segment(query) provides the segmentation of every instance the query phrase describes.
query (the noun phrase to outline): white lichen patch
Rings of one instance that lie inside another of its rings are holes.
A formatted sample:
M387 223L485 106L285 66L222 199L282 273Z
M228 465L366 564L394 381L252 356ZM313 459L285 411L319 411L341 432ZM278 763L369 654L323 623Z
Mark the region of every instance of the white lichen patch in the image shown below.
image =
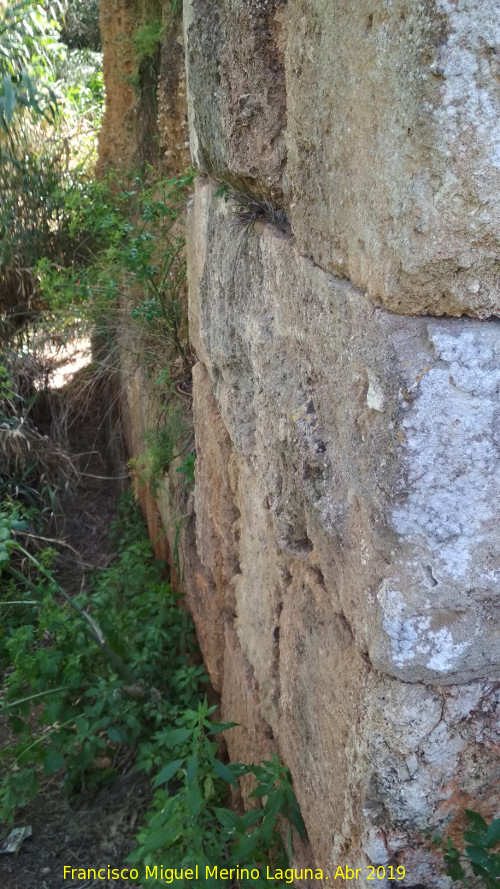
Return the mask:
M398 668L405 667L417 658L424 661L428 669L441 673L446 673L453 669L463 654L471 646L471 640L455 642L449 627L431 628L432 618L428 615L414 614L408 606L400 590L391 588L390 582L384 580L377 595L382 611L382 626L389 639L392 663Z
M500 475L498 471L498 437L496 429L497 412L500 408L500 330L494 325L488 327L464 321L453 333L437 324L429 324L429 339L438 361L422 378L415 398L403 421L408 494L404 503L392 512L391 521L395 530L408 539L423 538L435 559L433 570L436 579L463 578L471 564L471 556L476 545L484 539L485 528L494 521L500 490ZM474 565L475 573L483 571L480 565Z
M381 412L383 411L385 401L383 389L379 381L370 370L368 372L368 380L369 384L366 396L366 404L369 409Z

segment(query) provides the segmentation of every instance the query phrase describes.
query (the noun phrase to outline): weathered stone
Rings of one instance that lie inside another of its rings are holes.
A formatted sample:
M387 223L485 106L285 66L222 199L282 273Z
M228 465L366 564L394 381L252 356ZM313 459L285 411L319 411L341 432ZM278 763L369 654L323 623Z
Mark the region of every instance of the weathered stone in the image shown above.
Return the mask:
M341 859L357 867L396 861L407 868L407 882L445 888L438 860L423 845L422 830L441 823L462 804L493 813L497 780L491 756L500 737L498 685L473 677L498 676L496 588L499 568L497 419L500 405L498 370L500 342L495 322L406 318L375 307L354 285L326 273L297 252L292 238L265 224L243 233L232 217L231 205L213 196L215 188L206 180L198 182L188 227L203 247L190 264L193 331L208 368L224 427L234 447L229 473L238 519L232 526L240 568L234 579L234 613L239 642L254 683L253 712L271 724L283 758L291 768L317 864L332 876Z
M269 723L273 732L277 731L279 632L279 613L288 575L289 558L279 552L275 527L261 480L256 477L245 459L234 455L231 471L235 502L240 517L233 527L238 541L239 573L234 579L236 628L241 647L252 667L259 692L261 717Z
M200 282L200 316L204 351L208 353L217 404L233 442L262 480L262 497L268 496L281 548L306 560L314 549L335 609L346 615L361 649L368 652L375 667L407 680L462 682L485 674L498 675L499 659L495 602L500 550L497 507L499 482L497 441L499 336L495 322L407 319L375 308L354 286L326 274L295 251L291 239L266 226L244 235L234 226L228 206L216 198L211 206L205 196L199 206L204 216L207 242L211 245Z
M284 598L280 624L280 705L279 742L284 759L292 771L294 783L318 866L333 878L335 864L350 860L350 838L353 828L353 798L349 791L350 778L349 759L361 716L363 688L368 668L355 644L345 619L331 613L329 593L314 571L297 561L292 571L292 580Z
M494 321L403 317L407 315L476 315L482 319L498 312L498 97L495 90L498 11L494 0L362 0L354 5L346 0L184 0L190 135L194 164L215 178L263 198L260 216L272 218L288 201L294 238L270 225L236 220L233 202L214 197L215 183L199 180L188 226L190 341L200 360L193 373L196 440L196 550L190 537L194 520L188 502L180 537L188 599L213 684L221 694L222 718L240 723L226 735L231 758L254 761L277 751L291 769L316 860L332 880L337 866L405 864L405 885L447 889L442 864L427 847L422 831L447 826L455 840L463 824L455 814L466 806L491 817L499 812L500 709L497 593L500 570L499 486L500 333ZM182 75L178 76L179 36L173 30L163 42L173 52L173 73L163 54L159 128L178 163L183 158ZM143 430L154 424L154 405L143 375L127 383L136 426ZM167 491L157 499L171 548L175 543L175 474L172 466ZM107 120L117 129L117 152L127 160L120 127L134 125L134 110L117 103ZM121 13L136 7L117 0L120 34L131 31ZM142 434L133 432L133 455L141 450Z
M248 762L258 762L262 759L269 759L271 754L276 752L276 747L270 727L262 718L260 710L260 696L251 665L246 658L231 623L225 623L225 650L221 711L221 720L238 723L235 727L224 734L230 756L233 761ZM249 775L242 783L242 789L245 794L254 788L254 779Z
M134 67L134 58L132 35L136 24L137 6L136 0L103 0L100 5L100 24L103 46L103 73L106 85L107 101L99 138L99 167L102 172L108 167L120 168L131 164L137 149L137 135L135 127L137 102L130 80Z
M188 93L191 150L195 166L223 181L239 185L258 193L270 193L278 202L281 191L285 148L283 132L285 124L285 96L281 26L282 15L278 3L255 0L188 0L184 7Z
M193 414L196 432L196 487L195 500L196 522L196 546L198 557L203 568L187 578L187 593L189 606L195 620L199 640L214 687L220 692L222 684L224 653L224 622L234 615L233 577L239 572L237 551L232 531L238 513L233 501L228 470L233 448L213 397L210 379L203 365L199 362L193 369Z
M103 0L100 4L100 23L103 46L103 65L107 99L99 140L99 169L102 174L109 168L133 169L148 163L159 169L180 175L187 167L189 159L186 89L182 32L182 18L180 6L175 9L171 0ZM153 22L166 27L155 53L140 60L133 38L138 31Z
M499 133L498 54L500 43L500 10L496 0L457 2L450 0L383 0L356 3L340 0L333 11L330 0L289 0L287 7L287 43L286 56L288 187L292 223L299 250L309 255L324 268L349 278L365 290L371 299L401 313L487 316L500 313L498 261L500 222L500 138Z

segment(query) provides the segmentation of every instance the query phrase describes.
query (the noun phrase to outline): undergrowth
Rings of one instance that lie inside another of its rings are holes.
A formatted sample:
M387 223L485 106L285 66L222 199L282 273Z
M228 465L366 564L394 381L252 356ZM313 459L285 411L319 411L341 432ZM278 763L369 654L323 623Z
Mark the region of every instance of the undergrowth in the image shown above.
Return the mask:
M161 354L178 361L184 370L190 364L186 353L187 327L181 300L186 275L182 221L187 194L194 177L192 171L173 179L161 179L150 168L146 174L132 173L121 179L111 175L106 181L87 181L80 190L68 195L66 209L70 221L70 234L84 232L88 257L83 261L64 266L45 258L37 264L40 291L47 305L54 311L88 320L108 340L116 336L123 321L119 314L127 305L130 318L148 335L143 357L147 359L148 348L156 359Z
M163 576L164 565L153 560L142 521L127 497L113 529L118 554L115 563L94 573L85 591L70 599L53 576L50 553L38 560L24 551L16 536L22 520L16 513L0 527L0 566L5 583L1 587L0 607L7 618L1 648L8 662L1 711L7 716L17 739L1 753L3 777L0 787L0 818L11 821L16 809L36 795L43 777L58 773L67 793L73 796L115 776L124 747L133 749L137 768L152 776L153 802L130 859L144 875L146 866L180 867L195 862L200 865L200 882L205 883L203 866L233 867L245 864L286 867L291 853L291 824L303 834L303 824L291 785L289 771L274 757L259 765L225 764L217 735L232 728L232 724L214 722L215 706L209 706L204 690L208 677L198 655L191 618ZM256 786L251 796L263 798L264 805L239 816L227 806L228 790L244 775L253 774ZM35 565L36 573L23 589L6 573L14 553L19 550ZM147 886L164 885L148 875ZM209 878L213 886L225 885L227 881ZM18 609L13 620L13 601Z
M479 813L471 810L465 810L465 815L467 819L467 828L463 832L463 849L458 848L451 837L444 838L436 834L432 839L433 844L441 849L446 866L446 874L454 881L460 882L468 889L472 886L483 885L488 889L498 889L500 882L500 854L498 850L500 845L500 818L494 819L488 824Z

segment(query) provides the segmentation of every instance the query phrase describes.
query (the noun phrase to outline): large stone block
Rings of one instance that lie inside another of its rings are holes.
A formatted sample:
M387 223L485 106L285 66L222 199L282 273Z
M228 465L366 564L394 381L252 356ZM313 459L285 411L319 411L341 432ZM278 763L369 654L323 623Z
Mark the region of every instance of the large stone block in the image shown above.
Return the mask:
M200 565L196 571L192 566L186 577L188 603L194 618L201 647L212 682L217 691L221 691L224 665L224 622L233 616L234 608L233 578L239 571L238 554L232 529L238 515L233 499L228 471L233 449L232 445L213 398L210 378L203 364L198 362L193 369L193 417L196 433L196 478L195 501L196 523L196 550Z
M243 185L257 193L269 193L280 200L285 152L284 130L285 124L285 92L283 59L282 12L280 0L188 0L184 4L188 98L191 150L195 166L221 180Z
M500 405L500 336L496 322L405 318L374 307L355 286L327 274L295 251L292 239L266 225L242 234L224 200L209 199L210 185L201 185L199 228L209 245L197 297L203 348L210 358L210 371L217 404L233 444L251 466L272 513L278 547L315 568L323 575L334 612L345 616L358 646L378 669L410 682L458 683L499 672L497 591L500 568L498 416Z
M425 844L424 831L439 827L448 814L461 807L483 808L487 799L485 814L494 815L498 801L498 769L493 752L500 736L496 713L500 702L499 689L481 681L464 686L431 687L418 683L407 684L371 669L370 663L360 652L343 617L332 613L329 593L314 570L296 562L283 604L280 625L280 707L279 740L284 759L290 766L317 863L331 879L339 863L360 868L365 878L367 862L382 866L396 862L407 869L406 884L447 885L447 879L438 877L440 866ZM490 714L486 739L481 729L486 714ZM364 878L357 885L370 886Z
M275 527L268 503L263 495L260 481L244 458L235 455L232 470L235 501L239 516L234 528L238 543L239 572L234 579L236 630L242 649L253 669L259 693L261 715L276 733L277 727L279 627L279 615L288 575L289 557L281 553L277 544Z
M324 268L348 278L365 290L373 301L401 313L491 316L500 312L498 261L500 222L500 102L498 88L498 55L500 43L500 8L496 0L360 0L289 0L287 7L287 40L286 57L288 191L293 229L299 249Z
M447 888L440 864L425 846L423 830L441 826L461 806L479 807L487 816L495 813L498 779L494 758L498 743L499 672L497 591L500 566L498 418L500 414L500 340L497 323L463 319L407 318L374 306L356 286L330 275L296 251L292 238L266 224L242 231L228 202L214 197L215 185L199 180L188 229L204 248L190 259L191 315L195 340L206 361L203 403L208 400L208 373L223 426L215 435L232 443L211 482L196 475L208 503L227 498L227 482L220 486L225 462L237 518L218 533L233 539L239 565L232 581L234 612L226 622L222 707L228 719L234 706L243 725L234 735L232 755L277 741L282 757L292 771L317 866L332 878L339 862L353 866L404 864L408 883ZM198 510L199 535L210 528Z

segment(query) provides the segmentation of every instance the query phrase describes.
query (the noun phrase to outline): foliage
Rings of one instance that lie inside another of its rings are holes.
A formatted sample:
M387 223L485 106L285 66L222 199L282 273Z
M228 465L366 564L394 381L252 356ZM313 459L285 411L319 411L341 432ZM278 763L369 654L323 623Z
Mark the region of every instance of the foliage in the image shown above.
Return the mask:
M161 576L162 565L153 561L140 519L126 500L114 529L119 557L109 568L96 572L88 590L70 600L59 587L50 570L40 563L38 583L30 585L30 622L8 624L4 646L11 658L2 706L16 735L16 743L1 753L7 771L0 787L0 817L9 820L18 806L23 806L38 790L40 778L64 769L64 781L68 793L112 777L121 745L135 748L137 767L153 776L154 802L130 860L150 864L156 856L179 867L186 861L239 863L268 861L277 866L286 865L291 849L291 827L284 847L281 835L282 819L288 818L301 834L303 826L288 773L275 756L260 765L225 764L219 757L216 736L233 725L212 722L214 709L199 693L208 676L197 660L192 620ZM239 816L224 805L229 786L237 787L237 778L252 773L257 784L251 796L264 799L264 806ZM4 569L18 544L11 535L16 521L3 518L0 524L0 565Z
M144 58L151 58L156 52L164 33L164 26L158 21L150 21L134 31L132 38L137 64Z
M0 140L0 296L2 351L0 357L0 418L2 450L12 447L9 470L14 487L3 486L0 508L0 609L3 614L0 659L7 667L0 711L7 715L16 740L0 754L4 774L0 786L0 817L6 820L36 794L43 777L59 773L70 795L114 776L123 747L134 750L137 767L151 775L155 799L131 859L145 864L160 854L164 863L205 862L286 864L291 851L291 826L284 846L285 818L304 832L288 770L275 757L259 765L226 764L217 736L232 725L213 722L214 710L202 692L208 678L197 651L191 619L164 578L164 565L153 561L142 524L129 505L124 506L115 529L118 557L107 569L95 572L81 593L71 598L57 581L51 566L55 552L48 549L35 556L22 544L27 528L31 468L25 458L38 434L30 424L33 401L32 381L23 389L16 368L24 353L25 323L40 315L51 332L71 317L96 324L101 337L113 336L112 320L119 304L128 304L131 317L149 335L156 334L171 363L167 379L173 396L174 363L187 370L186 332L181 303L185 274L182 216L193 174L159 182L149 169L122 180L94 183L78 160L82 153L81 129L75 141L71 131L83 117L87 136L98 124L103 98L102 79L96 69L99 59L83 49L90 37L82 37L86 15L96 5L78 0L68 8L62 32L74 55L60 42L61 10L21 0L6 9L0 27L0 122L6 134ZM194 482L194 454L190 452L191 432L179 404L171 400L163 425L150 441L150 471L156 480L174 459L183 460L177 470L188 487ZM154 73L154 58L165 27L155 22L136 32L134 42L138 67ZM256 783L253 796L264 804L239 816L227 807L229 787L238 788L238 778L252 774Z
M72 49L81 49L88 48L94 51L101 50L101 37L99 27L99 0L72 0L67 8L63 19L61 36L65 43Z
M210 717L215 707L209 708L205 699L196 710L186 711L179 720L177 728L163 733L164 744L174 757L160 770L153 783L157 790L152 810L138 836L139 847L128 857L131 862L152 868L160 860L165 867L189 867L195 862L199 865L201 878L187 881L189 885L225 886L229 881L209 877L205 880L205 866L213 867L215 863L226 868L248 865L255 867L266 865L286 868L292 855L291 836L291 823L303 837L304 826L290 782L290 773L275 756L259 765L227 764L217 758L217 746L213 735L231 728L233 724L212 722ZM255 776L256 786L250 797L266 798L263 807L252 809L241 815L222 805L228 784L238 788L237 779L250 773ZM281 830L284 818L288 819L287 846L283 843ZM269 886L269 880L262 877L252 880L252 886L259 887ZM142 884L159 888L164 881L149 878ZM175 880L177 885L184 885L185 880Z
M178 708L196 704L199 681L205 676L203 668L190 664L193 649L191 624L187 613L178 607L178 599L161 578L161 566L151 560L149 544L140 526L140 539L136 539L139 521L128 509L120 518L117 563L94 575L89 590L71 601L61 601L61 591L50 572L40 567L40 578L33 591L37 604L36 622L13 629L6 642L12 668L6 680L4 706L17 737L15 746L1 753L10 766L0 790L0 817L10 818L15 806L23 805L28 795L36 792L40 767L48 775L64 766L67 790L74 790L104 775L93 767L97 756L106 754L112 759L117 743L133 745ZM13 539L3 545L3 566L16 544ZM104 646L97 647L89 630L89 618ZM33 743L33 721L35 714L42 731ZM167 689L162 672L167 661L171 670ZM20 777L19 768L26 766L32 778ZM119 666L127 659L125 671Z
M470 872L483 881L487 889L498 889L500 878L500 853L493 851L500 846L500 818L494 819L488 824L479 813L469 810L464 810L468 821L468 829L463 832L463 838L466 844L462 852L457 848L450 837L444 839L440 836L433 837L433 843L441 847L444 853L444 859L447 865L446 873L454 880L463 883L466 887L470 887Z
M171 401L164 410L163 421L156 429L148 431L145 436L147 448L140 458L132 463L132 468L137 470L142 483L149 482L154 490L159 486L164 475L173 461L184 454L192 444L193 436L191 424L187 417L181 401L177 399ZM194 454L187 454L177 471L184 475L187 485L194 479Z
M95 134L104 101L100 55L82 51L71 53L60 40L60 23L63 7L59 1L46 5L20 0L4 9L0 30L0 120L4 133L0 133L0 313L0 335L7 340L27 319L26 313L41 308L35 271L36 263L43 259L71 266L77 258L86 235L70 229L71 206L78 204L83 182L95 155Z
M92 262L67 268L46 261L38 265L44 297L52 307L65 310L74 305L94 318L100 314L109 318L121 298L130 301L130 316L145 328L160 334L161 352L165 351L165 341L170 347L172 355L185 364L187 360L184 344L186 333L180 298L185 278L184 239L182 232L182 216L187 192L195 174L190 172L178 179L156 180L151 185L139 174L130 175L125 181L111 178L106 182L88 182L83 193L70 195L71 232L85 232L87 248L92 254Z
M183 461L176 471L184 476L187 488L191 491L194 487L195 481L195 467L196 453L190 453Z
M43 6L26 0L20 0L16 3L3 7L0 23L0 127L9 135L16 111L25 108L38 115L54 118L56 103L55 93L47 85L39 90L35 82L41 78L48 79L53 72L55 61L60 52L58 37L58 24L54 16L52 6L45 10Z
M73 229L67 207L71 201L78 202L84 191L84 174L80 169L72 170L66 167L66 151L64 145L49 136L43 149L38 152L19 144L17 156L5 151L0 156L0 224L2 236L0 243L0 305L22 312L29 308L38 288L34 268L42 258L70 265L78 255L85 239Z

